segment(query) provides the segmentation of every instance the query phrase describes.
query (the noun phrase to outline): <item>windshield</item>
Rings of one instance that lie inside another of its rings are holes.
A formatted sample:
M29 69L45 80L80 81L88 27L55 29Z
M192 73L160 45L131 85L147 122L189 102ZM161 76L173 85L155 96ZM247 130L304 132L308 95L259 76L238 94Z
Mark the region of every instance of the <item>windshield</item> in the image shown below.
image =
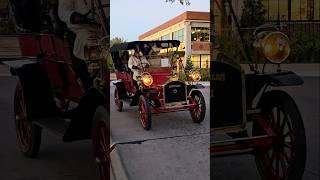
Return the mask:
M144 46L139 47L139 55L142 62L143 63L147 63L149 64L149 68L158 68L175 67L178 56L177 51L178 47L172 47L171 44L167 43L150 43L146 44L142 45ZM128 53L132 56L136 50L132 50Z

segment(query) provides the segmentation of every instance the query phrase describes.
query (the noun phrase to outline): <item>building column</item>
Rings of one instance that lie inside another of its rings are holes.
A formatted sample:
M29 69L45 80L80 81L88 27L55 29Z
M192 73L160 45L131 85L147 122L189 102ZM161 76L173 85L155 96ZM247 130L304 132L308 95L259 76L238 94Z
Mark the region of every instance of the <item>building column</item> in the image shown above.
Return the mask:
M191 56L192 51L191 48L192 41L191 40L191 22L186 21L185 24L184 35L185 49L185 53L184 61L183 63L185 67L186 65L186 61L188 56Z

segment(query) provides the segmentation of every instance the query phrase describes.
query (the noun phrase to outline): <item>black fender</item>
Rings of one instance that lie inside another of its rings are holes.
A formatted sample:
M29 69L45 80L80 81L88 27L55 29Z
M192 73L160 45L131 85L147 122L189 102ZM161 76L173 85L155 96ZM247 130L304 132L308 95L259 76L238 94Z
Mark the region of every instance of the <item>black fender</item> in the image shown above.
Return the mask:
M271 74L270 73L268 80L269 85L274 87L283 86L296 86L304 84L304 80L299 76L295 73L291 71L288 71L279 73Z
M203 89L206 87L204 85L200 84L193 84L191 85L187 85L187 94L190 94L193 89Z
M92 123L96 109L101 105L105 105L103 106L109 107L108 96L107 96L100 90L96 88L89 88L84 94L81 98L79 103L77 107L67 113L66 118L70 118L71 122L63 138L63 142L68 142L78 140L88 139L91 138L92 132Z
M261 90L265 91L268 86L276 87L291 86L298 86L304 84L304 80L298 75L295 73L291 71L285 71L283 72L267 74L247 74L246 77L246 97L249 107L251 107L253 99L254 99Z
M112 81L112 82L116 87L118 90L119 94L119 98L122 99L126 99L127 97L126 89L123 81L121 80L114 80L116 81Z
M59 110L54 100L53 95L51 88L50 82L44 67L38 63L28 63L21 66L11 66L11 72L18 77L20 83L23 91L25 100L27 104L27 110L28 116L30 120L34 119L50 117L56 116L59 114Z

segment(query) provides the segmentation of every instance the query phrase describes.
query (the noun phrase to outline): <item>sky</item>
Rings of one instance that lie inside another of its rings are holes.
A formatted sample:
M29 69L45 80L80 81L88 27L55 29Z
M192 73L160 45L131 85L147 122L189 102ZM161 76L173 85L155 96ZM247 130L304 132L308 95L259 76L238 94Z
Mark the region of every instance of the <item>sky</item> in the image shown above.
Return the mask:
M124 39L127 41L131 41L138 40L138 36L163 23L181 14L186 11L204 11L209 12L210 6L210 0L189 0L191 4L188 6L182 5L178 2L173 3L167 2L164 0L110 0L110 17L111 39L115 37L119 37Z

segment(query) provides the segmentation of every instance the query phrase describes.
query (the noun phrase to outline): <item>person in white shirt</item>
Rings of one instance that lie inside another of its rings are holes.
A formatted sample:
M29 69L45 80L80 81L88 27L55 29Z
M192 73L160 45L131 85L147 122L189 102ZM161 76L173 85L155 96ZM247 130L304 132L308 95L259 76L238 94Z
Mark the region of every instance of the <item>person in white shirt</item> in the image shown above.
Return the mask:
M91 0L59 0L58 15L61 20L66 23L67 26L69 30L76 34L76 38L74 43L73 52L74 56L80 59L85 60L86 60L84 53L85 46L88 44L89 33L96 33L98 32L97 27L92 24L93 20L88 17L91 15L91 4L92 6Z
M136 80L138 79L136 78L141 72L143 68L148 68L150 64L149 63L145 56L143 56L142 52L136 51L135 51L133 55L129 58L128 65L129 69L133 72L133 79Z
M67 25L68 29L76 35L75 39L73 43L72 58L72 63L76 76L80 78L83 88L86 89L90 88L92 85L93 79L88 71L88 67L85 61L88 60L85 54L85 48L89 42L89 37L98 33L98 29L96 23L95 25L94 20L89 18L92 14L91 10L92 6L91 0L59 0L58 13L59 18Z

